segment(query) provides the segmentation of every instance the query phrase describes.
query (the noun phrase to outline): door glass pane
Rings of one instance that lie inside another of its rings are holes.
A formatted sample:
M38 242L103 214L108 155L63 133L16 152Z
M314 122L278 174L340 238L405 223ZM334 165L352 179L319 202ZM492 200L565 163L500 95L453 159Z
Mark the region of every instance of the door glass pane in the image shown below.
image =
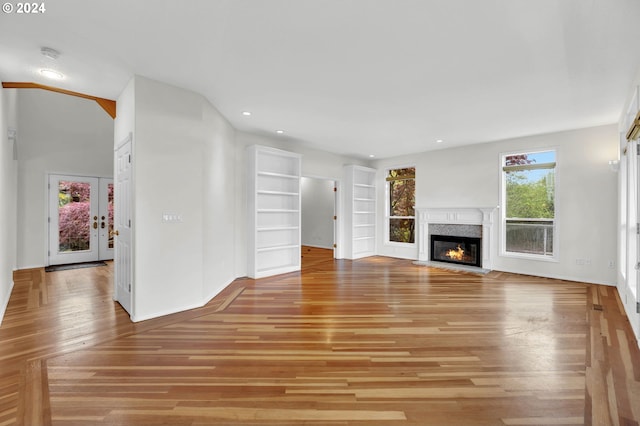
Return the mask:
M114 237L112 232L114 228L114 184L110 183L112 184L108 184L108 248L113 250L114 246Z
M90 183L86 182L64 181L59 181L58 204L59 222L59 252L67 252L84 251L90 249L90 228L91 224L90 211L90 200L91 194Z

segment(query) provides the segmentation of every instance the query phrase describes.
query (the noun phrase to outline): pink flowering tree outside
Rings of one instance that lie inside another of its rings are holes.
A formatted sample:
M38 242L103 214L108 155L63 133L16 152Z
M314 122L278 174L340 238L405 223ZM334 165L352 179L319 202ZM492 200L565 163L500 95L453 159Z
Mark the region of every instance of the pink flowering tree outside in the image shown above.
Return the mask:
M114 185L109 183L108 188L108 229L109 233L108 248L114 248L114 242L112 234L114 227Z
M60 181L59 186L59 249L61 252L68 251L77 251L88 250L90 246L90 184L81 182Z

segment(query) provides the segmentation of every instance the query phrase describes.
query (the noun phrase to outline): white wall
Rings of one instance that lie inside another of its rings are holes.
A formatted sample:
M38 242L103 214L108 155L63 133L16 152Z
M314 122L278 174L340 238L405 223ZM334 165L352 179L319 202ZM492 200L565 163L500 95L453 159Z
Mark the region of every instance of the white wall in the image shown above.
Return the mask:
M21 269L46 266L48 262L46 251L48 239L46 223L47 211L47 201L46 176L51 173L105 177L113 177L113 119L94 101L38 89L19 89L18 94L18 127L19 131L18 182L17 267Z
M117 149L135 129L135 78L131 78L117 99L116 106L117 110L114 122L114 139L112 142L112 150ZM132 149L135 155L135 139L132 139Z
M208 301L233 281L237 277L235 269L236 256L235 249L235 234L237 228L244 227L246 222L240 220L235 201L239 194L235 177L236 159L235 130L217 110L208 101L204 100L203 105L203 123L204 153L202 157L204 164L204 209L202 233L203 237L203 257L204 265L203 276L204 280L203 291L204 300Z
M237 131L236 136L236 143L238 148L243 154L247 146L258 145L268 146L300 154L302 154L302 176L321 178L336 180L342 179L343 169L343 165L350 164L355 164L367 166L371 163L366 160L335 154L325 151L310 148L291 138L285 137L250 134L242 131ZM238 161L243 161L241 164L244 168L244 155ZM242 173L246 173L243 168Z
M334 181L325 179L302 177L301 182L301 241L303 245L329 249L333 249L334 237L334 220L333 220L335 204Z
M616 173L609 170L608 161L618 157L617 126L604 126L521 138L429 152L417 155L377 161L379 189L378 230L384 229L385 196L384 191L384 174L386 169L399 165L416 165L416 205L423 208L440 207L490 207L499 205L500 165L500 153L551 148L557 148L557 175L556 202L559 262L552 262L518 259L499 256L495 244L493 268L497 270L610 285L616 282L615 268L609 268L609 261L615 260L617 211ZM379 254L417 259L417 247L405 249L385 244L383 232L378 232ZM576 265L576 259L590 259L591 265ZM500 212L497 210L495 220L499 224ZM497 233L501 226L496 226Z
M134 208L133 295L132 320L139 321L204 305L235 278L234 234L236 226L235 204L236 192L234 177L235 158L234 131L230 125L207 100L198 94L159 82L135 76L118 100L119 105L114 142L118 145L131 131L133 135L133 188ZM161 221L165 213L181 215L182 223L168 223Z
M301 147L292 142L237 132L209 101L198 94L136 75L128 84L118 99L118 113L115 125L114 141L117 146L131 132L133 136L133 214L134 232L133 291L132 320L139 321L203 305L235 279L247 274L246 209L246 147L255 144L271 146L304 154L302 171L304 175L320 176L335 180L341 179L343 164L356 163L354 159ZM182 215L182 223L162 223L163 213Z
M123 146L126 142L130 142L131 163L135 165L136 155L136 145L135 124L136 120L135 87L136 78L131 78L118 97L116 103L116 117L114 121L114 138L112 142L114 153ZM121 302L126 307L131 319L135 318L135 306L133 302L136 297L135 274L137 268L134 257L136 243L136 234L130 231L128 243L132 258L128 265L122 265L123 262L115 264L113 283L113 300ZM129 218L133 221L135 217L136 207L136 201L134 197L135 187L135 177L134 170L131 172L130 181ZM125 275L132 280L129 287L130 293L123 291L124 286L116 284L117 277L121 275L119 267L128 267L132 270L125 271ZM117 262L127 256L117 252L119 245L115 244L114 259ZM121 211L117 202L115 208L116 215L115 220L120 221L120 215L126 216L126 212ZM118 188L118 177L116 173L116 166L114 162L114 188Z
M246 228L247 188L246 178L247 172L246 147L253 145L263 145L302 154L302 176L321 178L336 181L339 192L341 192L341 183L343 179L343 166L349 164L356 164L366 166L371 165L368 161L312 149L305 146L293 140L286 138L251 134L244 132L236 131L236 190L239 195L236 199L236 210L238 214L236 221L239 224L236 228L236 276L247 276L247 239ZM337 233L342 234L340 219L342 200L339 193ZM341 258L341 242L339 237L336 242L338 246L336 257Z
M17 162L14 158L14 142L8 138L8 128L17 130L17 121L16 117L17 107L16 89L0 89L0 200L3 200L0 204L0 324L3 319L13 286L13 272L16 268L16 259L17 235L16 231L17 215Z

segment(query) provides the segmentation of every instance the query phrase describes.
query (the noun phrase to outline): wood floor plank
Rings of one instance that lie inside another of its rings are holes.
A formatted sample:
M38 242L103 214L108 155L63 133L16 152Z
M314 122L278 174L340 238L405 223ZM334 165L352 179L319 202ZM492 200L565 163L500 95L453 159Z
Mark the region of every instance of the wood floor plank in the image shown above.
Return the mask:
M416 266L409 261L379 257L350 261L334 260L331 251L308 250L302 272L256 280L238 279L204 308L134 324L110 297L112 266L46 273L37 270L20 271L0 334L0 424L107 425L147 424L196 425L423 425L638 425L640 355L614 288L495 272L483 276Z

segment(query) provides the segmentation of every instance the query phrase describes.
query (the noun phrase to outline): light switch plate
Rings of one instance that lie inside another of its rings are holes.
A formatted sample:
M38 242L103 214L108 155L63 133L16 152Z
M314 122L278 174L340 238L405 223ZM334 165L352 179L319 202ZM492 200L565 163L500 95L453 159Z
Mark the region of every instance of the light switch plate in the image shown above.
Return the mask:
M165 223L179 223L183 222L183 219L181 214L177 213L163 213L162 220Z

